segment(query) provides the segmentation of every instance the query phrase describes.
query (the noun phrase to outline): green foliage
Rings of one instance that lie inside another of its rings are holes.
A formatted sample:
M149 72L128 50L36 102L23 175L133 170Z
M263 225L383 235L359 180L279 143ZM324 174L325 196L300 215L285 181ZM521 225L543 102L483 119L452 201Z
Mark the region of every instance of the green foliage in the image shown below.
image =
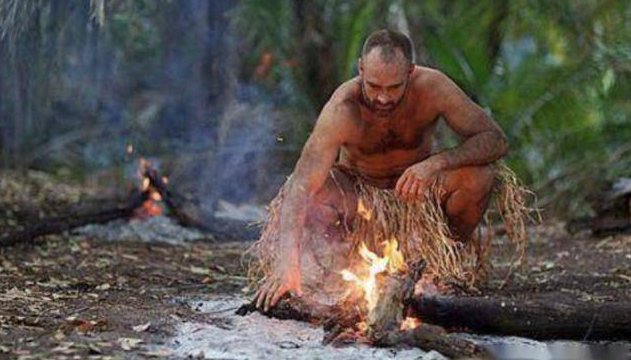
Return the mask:
M630 153L627 140L631 137L631 103L628 99L631 83L631 7L623 0L529 1L482 0L477 2L429 0L424 1L404 0L393 4L402 8L422 62L442 70L451 77L499 122L508 135L511 147L508 162L525 182L540 192L542 203L555 205L554 210L584 212L584 197L606 178L629 175ZM309 14L310 21L327 23L321 29L310 28L321 41L329 44L335 64L320 64L322 74L334 75L336 85L351 77L361 44L368 31L390 24L387 18L388 4L377 1L323 1L311 8L323 10ZM275 4L243 0L239 21L248 24L247 33L256 33L268 49L281 47L284 54L294 54L302 49L294 40L302 37L297 28L298 17L291 10L295 3L285 3L284 22L269 22L262 17L247 17L247 8L275 8ZM314 76L305 81L303 72L288 73L291 82L302 85L301 94L309 94L312 87L328 87L329 83L316 80L322 77ZM322 96L309 99L313 109L320 108L327 97ZM271 81L266 84L273 90L278 82ZM328 66L336 67L334 72L326 71Z
M384 26L408 31L416 45L419 63L443 70L498 121L510 140L509 164L527 184L534 188L550 210L585 212L584 199L602 180L630 175L631 161L631 7L626 0L480 0L475 2L464 0L353 0L240 0L227 19L231 26L230 41L237 51L238 80L256 88L256 93L273 102L286 119L275 126L283 136L288 162L295 161L320 109L338 85L355 75L356 62L366 34ZM219 3L142 0L81 1L1 0L0 7L0 129L3 136L2 159L4 164L36 159L48 149L66 149L76 142L84 141L82 150L91 145L77 128L111 137L102 130L110 125L103 118L114 112L122 134L132 129L140 133L138 141L163 152L171 146L154 140L149 133L160 119L178 116L180 129L196 122L219 127L214 120L207 120L208 98L228 85L216 79L221 72L208 54L214 51L203 35L222 36L207 28L208 19L195 15ZM48 163L71 166L79 160L69 155Z

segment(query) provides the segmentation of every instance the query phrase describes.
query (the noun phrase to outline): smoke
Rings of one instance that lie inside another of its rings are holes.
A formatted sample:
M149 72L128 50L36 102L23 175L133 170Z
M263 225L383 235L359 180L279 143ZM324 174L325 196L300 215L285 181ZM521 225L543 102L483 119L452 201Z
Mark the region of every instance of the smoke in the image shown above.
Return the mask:
M241 63L237 51L241 40L232 33L228 14L237 6L237 0L172 2L168 1L114 1L100 3L99 14L104 14L104 21L93 21L89 5L76 6L65 2L42 2L29 9L37 13L39 22L33 22L15 43L16 52L9 57L7 39L0 40L0 128L2 135L2 166L35 168L66 174L101 185L117 186L128 180L136 164L125 155L126 144L134 144L135 154L149 158L160 164L160 171L169 176L174 189L201 202L210 222L220 202L262 204L270 199L283 181L288 170L285 144L277 141L278 126L283 115L274 104L276 99L239 76ZM30 121L22 121L27 114Z

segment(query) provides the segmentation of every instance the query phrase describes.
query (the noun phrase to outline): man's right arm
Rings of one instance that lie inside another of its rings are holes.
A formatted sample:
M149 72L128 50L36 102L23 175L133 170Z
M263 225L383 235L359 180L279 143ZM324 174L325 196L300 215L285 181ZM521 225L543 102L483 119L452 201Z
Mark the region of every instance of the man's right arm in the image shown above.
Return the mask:
M300 244L304 236L304 228L307 210L314 196L324 184L329 172L337 157L339 149L346 141L352 132L353 117L359 115L355 105L344 102L330 101L322 110L314 129L305 146L298 161L288 186L280 213L280 234L279 263L275 265L277 272L263 286L256 295L257 306L267 309L272 306L287 292L300 293Z

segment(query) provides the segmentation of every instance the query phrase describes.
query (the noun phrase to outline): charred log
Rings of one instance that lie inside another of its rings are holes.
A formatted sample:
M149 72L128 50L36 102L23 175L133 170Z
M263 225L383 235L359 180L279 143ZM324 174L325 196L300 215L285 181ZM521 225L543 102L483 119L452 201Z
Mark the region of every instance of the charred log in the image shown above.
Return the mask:
M321 309L317 310L296 298L290 299L282 299L276 306L271 308L267 311L257 308L255 303L251 302L243 305L236 311L236 315L244 316L255 312L259 312L264 315L273 318L284 320L294 320L315 323L320 323L324 318L322 314L333 313L334 309Z
M468 340L458 337L458 335L448 334L442 327L425 323L413 329L403 331L399 329L405 313L405 305L413 297L415 285L420 278L426 266L425 261L411 265L407 274L387 276L382 283L382 289L376 307L369 314L367 335L373 344L388 347L404 345L420 348L426 350L434 350L452 358L474 357L481 358L490 358L489 353L483 348Z
M408 304L423 321L443 326L449 329L463 329L477 333L520 336L542 340L558 339L577 340L598 340L631 339L631 303L580 303L572 304L553 301L491 299L479 297L455 297L435 296L433 297L419 297L411 299Z
M136 190L132 192L124 199L108 201L101 201L84 204L67 210L66 214L57 216L40 219L35 219L22 230L12 232L0 238L0 247L12 246L18 244L25 244L33 242L36 238L41 236L61 233L65 231L89 224L104 223L117 219L129 217L133 215L135 210L141 206L143 202L149 198L147 193Z

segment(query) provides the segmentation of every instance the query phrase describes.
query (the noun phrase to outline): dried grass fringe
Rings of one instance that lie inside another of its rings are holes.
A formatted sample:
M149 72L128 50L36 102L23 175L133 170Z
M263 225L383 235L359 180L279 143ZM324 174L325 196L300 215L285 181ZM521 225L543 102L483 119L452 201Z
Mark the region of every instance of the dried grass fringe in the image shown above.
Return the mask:
M477 284L488 275L490 268L490 252L494 237L491 230L484 237L479 231L470 242L464 243L454 241L449 231L444 213L439 205L437 191L431 191L426 202L411 202L401 201L392 190L379 189L358 181L355 186L363 207L371 213L371 217L356 215L352 228L347 231L347 238L355 248L364 241L371 251L379 253L384 241L395 237L406 259L423 258L428 262L426 273L444 283L475 291ZM513 171L501 163L497 168L496 184L493 194L495 209L489 209L485 218L487 223L499 220L503 222L508 243L499 247L506 251L508 244L513 252L506 280L514 266L523 260L526 243L526 222L538 220L538 213L529 207L528 201L534 194L521 185ZM269 205L268 220L264 227L260 239L246 252L250 279L259 279L269 274L277 260L279 231L279 214L285 194L286 184Z

